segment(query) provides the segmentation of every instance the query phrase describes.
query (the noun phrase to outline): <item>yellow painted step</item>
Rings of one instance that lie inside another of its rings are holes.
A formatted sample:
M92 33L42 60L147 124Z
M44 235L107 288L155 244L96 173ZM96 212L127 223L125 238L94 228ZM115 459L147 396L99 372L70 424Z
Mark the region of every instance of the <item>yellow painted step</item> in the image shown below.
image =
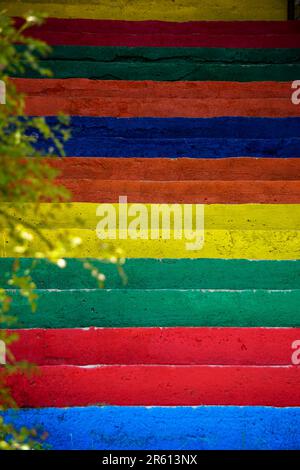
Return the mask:
M201 0L91 0L87 2L66 0L62 2L54 1L28 1L0 1L0 8L7 8L12 15L19 16L30 11L35 12L46 12L50 17L65 18L107 19L120 20L151 20L174 21L180 22L202 20L287 20L287 0L281 0Z
M211 230L296 230L300 230L300 204L207 204L209 205L198 205L204 208L204 214L205 228ZM37 215L33 205L29 204L23 204L21 209L17 211L10 203L0 203L0 210L4 210L14 216L20 218L20 222L27 219L41 227L45 227L45 214L52 214L53 218L53 222L51 228L55 229L62 228L81 228L77 219L81 219L82 227L94 230L101 217L102 216L96 214L98 207L105 211L111 209L116 213L116 220L118 224L120 210L121 204L74 203L66 204L41 204ZM187 208L192 208L193 221L195 221L195 204L135 204L128 202L126 210L128 213L129 222L134 216L130 212L137 207L138 212L142 206L147 211L149 222L150 223L152 213L158 208L167 215L174 208L179 208L182 218ZM173 218L171 218L171 228L174 228Z
M24 208L24 213L29 220L38 225L44 234L52 240L56 240L58 236L66 230L75 237L80 237L82 241L81 245L71 250L67 257L100 257L103 242L122 248L126 257L135 258L228 258L269 259L300 259L300 204L261 205L257 204L229 205L205 205L204 210L204 234L201 225L195 225L195 218L193 219L192 232L182 230L182 239L176 239L179 233L174 231L174 219L171 219L169 239L164 239L160 231L158 239L153 239L151 229L152 225L140 232L144 238L133 239L132 232L119 231L118 220L119 205L101 205L86 203L75 203L68 206L62 206L59 212L55 209L55 217L52 225L45 228L43 215L38 219L29 205ZM102 209L109 208L116 213L116 229L115 238L99 239L96 232L97 224L104 218L96 215L96 210L99 205ZM4 231L1 238L1 256L7 257L16 255ZM150 214L153 209L154 204L142 205ZM35 242L35 249L43 251L43 245L39 242ZM41 211L49 211L52 205L44 204ZM78 224L77 217L82 217L84 229ZM199 242L196 249L189 247L191 243ZM1 209L15 211L2 204ZM136 218L131 216L127 219L129 224ZM128 238L120 239L121 235ZM184 212L184 206L179 206ZM19 220L22 224L22 215ZM201 243L204 235L204 244Z

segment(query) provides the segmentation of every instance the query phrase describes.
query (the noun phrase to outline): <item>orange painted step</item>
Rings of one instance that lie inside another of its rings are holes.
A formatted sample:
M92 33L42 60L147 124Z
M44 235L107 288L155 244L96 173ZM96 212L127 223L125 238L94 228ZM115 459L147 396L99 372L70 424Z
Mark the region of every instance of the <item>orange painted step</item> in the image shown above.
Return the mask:
M119 195L127 195L130 202L178 203L298 203L300 199L300 159L276 159L276 165L269 159L238 158L220 159L193 159L183 158L177 159L151 158L147 159L129 158L92 158L70 157L60 159L50 160L50 164L61 172L57 181L71 191L74 202L118 202Z
M84 202L115 203L119 201L119 196L126 195L129 202L152 203L204 203L208 204L229 203L300 203L300 180L296 181L174 181L154 181L99 180L91 179L63 179L59 181L72 193L72 201L77 202Z
M140 82L124 81L110 81L79 79L14 79L19 91L28 95L26 101L26 112L31 115L41 115L50 116L62 112L70 115L91 116L134 117L207 117L230 116L279 117L300 116L300 107L291 102L292 91L291 82L253 82L249 83L229 82L160 82L144 81Z
M162 158L134 158L68 157L48 160L50 164L61 172L60 178L73 180L78 179L113 180L128 180L135 181L139 180L152 181L206 181L281 181L285 180L296 181L300 179L300 158L277 158L275 162L268 158L261 158L257 159L244 157L240 158L201 159L185 158L172 159Z

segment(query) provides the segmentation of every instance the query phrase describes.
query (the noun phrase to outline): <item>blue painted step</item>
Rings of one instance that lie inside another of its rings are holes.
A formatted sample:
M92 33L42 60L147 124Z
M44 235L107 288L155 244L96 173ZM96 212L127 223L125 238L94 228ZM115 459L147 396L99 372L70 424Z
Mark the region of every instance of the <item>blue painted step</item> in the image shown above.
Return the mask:
M300 407L290 408L214 406L186 407L121 407L104 406L102 407L78 407L62 409L51 408L39 409L11 410L4 412L5 417L18 425L47 431L49 435L46 443L51 445L53 450L178 450L182 449L191 450L285 450L300 449Z

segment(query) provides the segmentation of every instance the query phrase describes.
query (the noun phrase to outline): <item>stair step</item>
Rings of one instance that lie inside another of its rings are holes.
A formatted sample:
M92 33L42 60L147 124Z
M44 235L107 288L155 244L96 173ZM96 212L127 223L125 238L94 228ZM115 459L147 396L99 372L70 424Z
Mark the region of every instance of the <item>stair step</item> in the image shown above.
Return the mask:
M11 410L4 412L5 417L18 425L36 429L48 430L49 436L45 442L57 450L148 450L262 450L298 450L300 446L300 433L298 424L300 419L300 407L290 408L214 406L188 407L130 407L106 406L98 407L88 406L75 408L47 408L43 409Z
M124 99L128 98L135 99L172 99L172 102L178 98L183 99L200 99L204 100L221 98L231 100L238 98L247 100L264 99L265 101L271 99L285 99L290 98L292 89L290 81L284 82L264 82L252 83L209 81L200 83L196 81L170 82L137 81L101 80L91 80L79 78L71 79L55 79L41 78L37 79L11 78L12 82L16 85L19 91L31 97L37 96L42 97L45 93L54 98L68 97L73 98L113 98Z
M257 81L295 81L300 75L300 64L289 63L283 64L255 64L251 65L243 64L210 64L194 65L191 61L181 64L177 62L170 64L165 60L165 64L155 63L145 65L145 61L124 63L110 62L79 61L74 60L70 63L66 60L41 60L41 63L44 68L52 70L55 78L86 78L102 80L135 80L172 81L207 81L211 80L220 81L256 82ZM41 76L37 72L27 71L26 78L38 78Z
M142 22L138 21L91 19L50 17L45 19L44 24L30 27L30 32L36 33L46 31L52 31L54 34L60 32L69 32L78 33L78 31L93 34L126 34L139 35L150 34L155 37L156 34L197 35L197 34L229 36L235 34L243 36L254 35L279 35L300 34L299 25L298 21L274 21L270 20L266 21L249 21L245 20L237 21L198 21L192 20L187 22L183 21L182 22L151 20ZM21 26L22 22L19 18L15 18L16 24ZM54 41L55 36L51 37ZM86 39L82 36L82 40Z
M76 63L83 61L94 61L96 68L98 64L104 65L114 63L120 67L121 64L130 66L133 61L140 65L145 66L145 62L155 66L155 62L159 61L163 68L169 63L172 67L176 62L180 65L190 64L190 66L212 64L218 64L259 65L299 64L300 56L300 48L279 48L228 48L222 47L218 48L196 47L119 47L83 46L62 45L60 46L53 46L50 53L47 57L47 61L73 61ZM41 63L44 60L42 56Z
M222 117L212 118L123 118L72 116L70 124L71 138L65 143L65 152L67 156L78 157L131 157L156 158L160 157L169 158L185 157L192 158L222 158L246 156L251 157L281 158L286 157L300 157L299 144L300 118L294 117L276 119L272 118ZM42 151L48 151L49 141L39 136L37 148ZM57 123L57 118L48 116L47 121L50 127Z
M26 100L26 112L31 115L54 116L60 113L71 115L97 117L101 111L101 116L130 118L139 117L163 117L167 118L178 117L189 117L209 118L227 116L262 117L280 117L285 118L291 116L299 116L299 109L291 100L292 92L291 90L288 98L246 99L237 98L233 99L226 99L222 98L214 99L198 99L195 95L194 99L167 98L147 99L146 97L133 99L124 97L120 98L79 97L75 98L71 97L57 97L47 94L47 96L29 96Z
M205 230L209 231L234 230L240 230L244 232L251 231L266 231L271 233L274 230L286 231L290 230L298 231L300 228L300 204L252 204L213 204L205 206ZM67 204L64 203L60 204L41 203L39 212L35 211L35 205L28 203L22 207L23 212L7 201L6 203L0 203L0 208L7 211L7 213L18 217L21 223L30 217L30 221L35 224L41 229L49 227L49 224L45 223L45 216L52 210L53 216L53 222L51 226L53 230L58 229L77 229L79 233L81 229L95 232L96 226L99 221L106 214L97 214L97 209L99 209L99 203L83 203L79 202ZM116 203L111 206L116 212L116 229L120 224L120 203ZM183 221L186 208L181 204L178 205L181 210L180 214L177 218ZM193 211L192 216L191 225L193 223L192 229L196 229L196 215ZM179 226L175 225L172 217L170 217L170 232ZM146 204L146 208L148 212L150 223L150 216L153 208L151 204ZM124 212L128 212L131 201L127 201L128 205L122 205ZM128 214L128 223L135 219L135 215ZM167 208L164 205L162 211ZM189 211L185 213L189 216ZM77 221L81 219L81 224Z
M114 203L118 202L120 194L126 194L128 201L144 203L158 203L217 204L265 203L296 203L300 201L300 181L294 181L205 181L163 182L140 181L81 179L73 179L68 178L57 181L70 191L72 195L72 201L85 202Z
M53 46L51 54L45 59L41 58L40 62L42 66L50 69L55 79L72 78L84 78L106 80L130 80L177 81L235 81L240 82L263 81L287 81L297 80L299 76L300 64L300 48L229 48L167 47L123 47L63 46ZM35 70L27 68L24 73L15 72L16 77L24 76L28 78L40 78L40 74Z
M140 365L70 366L60 365L58 366L40 366L38 375L29 376L18 374L14 374L8 378L8 384L12 391L12 395L20 407L50 407L83 406L99 404L114 405L155 405L159 406L198 405L231 405L272 406L283 407L299 405L299 397L300 377L299 370L294 366L179 366Z
M176 159L160 158L128 158L124 157L110 158L92 157L88 158L80 157L67 157L69 158L47 159L48 163L61 172L60 178L65 180L70 179L120 180L167 181L216 181L220 180L229 181L258 181L262 180L275 181L296 181L300 179L300 158L276 158L276 165L271 159L265 158L258 159L243 157L220 159L198 159L180 158Z
M182 23L157 21L129 22L125 21L72 19L62 19L50 18L41 26L30 28L30 36L43 40L51 45L105 46L142 47L210 47L218 48L222 47L235 48L295 48L299 42L300 29L295 21L286 22L232 21L220 21L206 22L194 21Z
M104 232L105 241L112 248L122 249L126 258L192 258L277 259L299 259L300 246L299 241L300 214L298 204L219 204L205 205L204 234L202 230L202 222L196 226L195 219L195 207L193 222L194 237L191 244L191 240L185 237L185 229L180 240L175 238L173 233L174 221L171 216L170 233L164 233L164 238L153 239L152 226L148 224L148 232L143 232L143 238L132 237L132 232L128 232L125 240L119 238L119 215L120 205L112 204L109 208L111 217L116 219L116 237L112 238ZM63 205L59 208L48 204L41 205L38 217L30 205L23 208L25 222L30 216L30 223L36 223L42 230L44 225L44 212L49 215L49 209L56 211L53 225L42 233L51 241L66 234L61 229L68 228L68 235L81 238L82 244L68 251L68 257L101 257L103 241L98 238L96 228L101 219L97 212L100 204L92 203L74 203L69 206ZM3 233L1 256L15 256L14 245L7 235ZM31 247L37 251L44 251L44 243L39 240L35 240ZM149 204L142 209L147 209L148 218L152 212L153 206ZM15 214L13 207L10 208L8 203L4 203L5 210ZM186 211L186 207L181 207L181 219ZM167 217L170 218L169 208L165 208ZM104 217L108 208L102 207ZM83 221L81 226L78 221L78 216ZM21 223L23 218L17 213ZM184 229L192 227L185 224ZM197 206L198 210L202 211L201 207ZM128 222L132 220L129 215Z
M90 259L91 264L106 276L105 289L140 289L144 290L155 289L176 289L185 290L189 289L198 290L202 289L245 290L265 289L270 290L298 290L300 283L300 260L270 260L266 261L260 260L254 261L248 260L216 259L160 259L143 258L139 259L127 259L124 268L128 279L126 284L122 284L122 279L113 264L102 262L96 259ZM32 275L34 281L39 289L59 290L94 289L98 287L98 283L88 270L83 267L83 260L74 258L68 258L66 266L63 270L54 264L42 259L37 261L31 258L22 258L18 260L20 264L20 270L22 274L34 264ZM0 258L0 273L7 273L12 267L15 258ZM8 288L4 274L0 278L0 287Z
M199 4L199 0L153 0L150 2L143 0L137 0L129 3L111 2L111 0L101 0L101 4L96 0L90 2L78 0L67 0L62 4L56 1L47 1L47 14L56 18L84 18L91 19L136 20L140 21L149 20L157 20L183 22L187 21L204 20L287 20L287 10L285 1L271 0L265 0L263 3L259 0L252 0L251 4L248 0L226 0L213 4L208 0L203 1ZM42 11L45 7L45 1L30 1L26 0L20 4L11 4L7 5L7 2L1 0L0 5L6 7L9 13L14 16L26 14L34 7L38 11Z
M125 240L115 239L109 239L105 240L112 252L116 249L121 249L126 258L174 258L178 259L187 257L194 258L250 259L255 260L293 260L299 258L300 248L300 233L296 226L293 230L277 229L269 229L263 230L255 229L225 230L227 229L205 230L204 235L205 242L202 246L202 234L199 238L200 244L194 250L186 247L192 242L184 238L180 240L174 239L174 234L170 232L170 238L165 239L151 240L150 231L145 239L133 239L129 238ZM68 256L78 258L98 258L103 256L103 241L98 239L95 229L86 229L70 228L67 232L70 237L81 238L81 246L69 249ZM6 235L2 231L2 245L0 245L0 257L11 257L15 255L14 246ZM53 242L66 233L61 229L42 230L43 235ZM35 239L32 248L39 252L43 252L45 244ZM193 243L197 241L195 236Z
M18 316L18 328L70 328L95 326L100 327L161 327L184 326L205 326L252 327L256 326L275 327L300 327L300 290L246 290L236 291L232 290L194 289L155 289L151 290L135 289L99 289L42 290L38 289L38 311L33 314L26 298L20 294L18 290L7 290L13 300L10 314Z
M80 365L103 364L143 365L147 364L202 365L208 364L219 365L291 365L293 352L298 357L294 342L298 341L300 351L300 328L160 328L139 328L39 329L18 330L18 340L9 347L17 360L25 360L38 365Z

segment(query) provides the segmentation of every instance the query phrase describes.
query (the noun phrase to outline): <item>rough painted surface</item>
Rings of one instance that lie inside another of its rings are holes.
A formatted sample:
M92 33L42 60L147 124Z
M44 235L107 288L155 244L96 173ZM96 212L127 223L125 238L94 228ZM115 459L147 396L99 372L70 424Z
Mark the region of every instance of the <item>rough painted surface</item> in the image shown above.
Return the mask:
M208 204L225 203L300 203L300 159L278 159L276 166L268 159L259 160L250 158L206 159L147 159L97 158L71 157L62 159L48 160L50 165L61 171L58 178L58 182L68 188L73 194L72 200L80 202L117 202L120 194L126 194L130 202L183 203L204 203Z
M196 97L192 99L172 98L149 98L145 96L137 98L128 98L127 96L117 97L100 98L96 96L86 98L69 96L67 91L65 97L45 96L29 96L26 100L26 112L31 115L55 116L60 112L70 115L87 116L99 116L99 110L102 116L123 117L216 117L223 116L284 117L299 116L299 108L292 103L290 97L286 98L272 98L263 100L259 98L247 99L238 98L234 99L211 98L205 99L199 99Z
M127 195L128 201L144 203L187 203L206 204L227 203L231 204L250 203L300 203L300 181L254 181L236 182L221 181L165 182L133 181L128 182L123 180L119 181L87 179L68 179L59 182L63 184L73 195L72 201L89 202L105 202L114 203L118 202L119 197L122 193Z
M205 48L187 48L179 47L151 48L72 46L54 46L51 56L40 62L52 71L54 78L84 78L110 80L144 80L167 81L236 81L240 82L255 81L285 81L298 79L300 70L299 49L265 49L251 48L247 49ZM39 73L28 69L25 74L29 78L40 78Z
M79 93L82 99L90 97L118 97L119 99L126 98L169 98L173 100L179 97L183 99L199 99L218 98L231 99L236 98L253 99L258 98L267 100L271 98L284 99L289 100L292 88L290 82L278 82L268 81L255 83L249 82L217 82L211 81L198 83L190 81L182 82L127 81L109 80L93 80L77 78L64 79L44 78L40 79L20 78L11 78L12 82L17 86L19 91L31 96L42 96L44 92L54 97L64 97L68 93L70 97L77 98Z
M44 407L53 406L60 407L93 405L97 404L120 405L170 406L187 405L253 405L286 407L299 405L299 398L300 374L296 366L160 366L153 365L149 366L132 365L128 366L91 366L40 366L38 375L30 377L19 374L12 375L8 379L8 383L11 388L13 396L20 407Z
M120 248L123 252L126 258L194 258L213 258L267 260L292 260L300 258L300 231L296 229L289 230L285 229L224 229L213 230L205 230L204 236L205 240L203 248L191 251L187 249L187 240L175 240L172 231L169 239L150 240L150 233L147 239L107 240L111 249ZM87 257L98 258L101 254L103 241L97 238L95 229L85 229L68 228L68 235L76 237L80 237L82 242L79 247L70 249L67 257L83 258ZM2 233L0 252L0 257L11 257L16 255L10 240L6 233ZM42 230L40 231L50 240L56 240L58 236L64 236L66 229ZM33 246L38 251L42 251L44 244L35 240Z
M104 328L76 329L30 329L18 331L19 340L11 345L11 349L17 360L25 360L38 365L53 365L130 364L163 364L186 365L198 364L225 365L291 365L292 343L300 338L300 328L129 328Z
M121 180L180 181L193 181L197 180L206 181L277 181L296 181L300 179L300 158L277 159L275 164L271 159L239 158L215 159L196 159L180 158L176 159L158 158L100 158L69 157L67 158L48 159L48 163L60 171L60 178L64 180L69 179Z
M11 311L13 315L18 314L18 328L70 328L95 326L102 327L134 327L201 326L231 326L250 327L255 326L278 327L287 327L300 326L300 290L234 290L192 289L135 289L49 290L37 290L39 296L37 312L33 314L26 300L15 289L7 291L13 299Z
M300 72L300 64L267 64L262 67L261 64L227 64L225 67L223 63L207 64L201 63L196 66L193 62L175 61L170 64L166 59L165 64L160 64L159 61L146 64L137 61L119 62L115 61L109 62L79 61L74 60L70 62L63 60L45 60L41 61L44 67L53 71L55 78L75 78L73 77L107 80L136 80L173 81L207 81L211 80L220 81L235 81L240 82L263 81L292 81L298 79ZM39 78L38 74L27 70L26 75L29 78Z
M53 46L47 60L54 61L65 61L70 63L72 61L92 61L96 64L105 62L112 63L117 63L124 62L127 67L130 66L133 61L137 61L139 67L146 63L159 62L162 67L167 63L173 66L176 64L194 63L196 66L208 64L245 64L274 65L278 64L290 65L295 64L300 65L300 48L274 48L270 49L258 48L250 48L246 49L236 48L190 48L184 47L178 48L158 47L115 47L71 46L64 45L60 46Z
M198 249L193 251L188 248L186 239L174 239L173 226L173 219L170 225L170 238L151 239L150 231L143 236L148 238L131 239L131 234L124 240L107 238L112 247L119 247L124 250L125 256L131 258L204 258L289 259L298 259L300 255L299 204L229 204L205 205L205 218L204 245ZM43 205L37 218L34 212L26 211L26 216L30 217L31 223L36 223L49 240L55 240L57 236L65 235L64 229L68 229L68 234L81 238L82 244L70 250L67 257L98 257L101 252L102 241L98 239L96 232L96 226L100 219L96 217L96 209L99 204L87 203L74 203L69 206L62 205L60 210L56 207L56 218L51 229L43 229ZM15 256L15 251L7 235L3 231L1 256ZM34 246L37 251L43 251L43 243L35 239ZM115 209L118 227L119 204L114 204L111 208ZM82 219L83 228L78 228L78 217ZM152 210L151 205L145 206L149 215ZM45 204L45 208L49 209L49 205ZM5 206L5 210L9 211L9 207ZM10 212L14 214L13 207Z
M81 137L83 132L88 137L94 135L95 140L99 137L120 137L127 138L129 131L131 139L143 138L148 139L168 138L176 141L177 137L192 138L210 138L271 139L275 133L278 138L294 138L298 136L300 131L300 118L296 117L286 118L256 118L222 117L209 119L201 118L172 118L168 119L164 118L126 118L78 117L71 117L70 129L71 127L74 137ZM50 126L57 123L57 118L48 116L47 121Z
M178 157L207 158L238 157L246 156L253 157L300 157L300 118L249 118L245 117L215 118L122 118L72 117L70 125L72 136L65 146L66 155L77 157L85 156L114 157L165 157L174 158ZM39 136L36 147L42 150L48 150L53 144ZM56 118L48 117L47 120L50 126L56 122Z
M256 22L251 21L229 22L218 21L210 22L192 22L178 23L155 21L127 21L72 19L63 19L49 18L42 26L30 28L30 36L38 38L52 45L104 46L147 47L193 47L268 48L297 48L299 41L300 29L296 21Z
M121 137L112 137L88 136L86 131L82 130L81 136L71 138L65 145L66 154L70 156L81 157L89 157L93 156L106 157L159 157L176 158L180 157L199 158L221 158L247 156L257 158L279 158L300 157L300 137L284 138L219 138L214 137L210 138L191 138L186 137L169 139L157 137L158 138L143 138L137 139L131 138L129 132L127 138ZM37 149L42 152L47 151L49 147L48 143L44 142L39 138L39 145L37 145ZM286 124L282 122L282 127Z
M73 18L131 20L152 20L175 21L181 22L192 20L285 20L287 17L286 0L265 0L263 3L259 0L252 0L250 5L249 0L224 0L212 3L210 0L201 1L197 0L153 0L150 2L147 0L136 0L133 2L129 0L115 1L108 0L83 2L79 0L67 0L63 3L51 0L46 1L26 1L16 3L7 1L1 1L0 6L5 6L12 15L17 16L31 11L46 10L49 16L60 18Z
M71 115L125 117L208 117L231 116L276 117L284 117L299 116L300 108L291 102L291 82L260 82L256 83L222 82L145 82L93 80L83 79L13 79L19 90L27 95L26 102L26 112L31 115L51 116L61 112Z
M212 204L205 206L205 229L210 230L237 230L246 231L251 230L259 232L264 230L267 231L277 230L286 231L292 230L297 231L300 229L300 204ZM1 203L0 207L9 214L19 217L20 222L25 221L29 218L31 222L37 224L39 228L46 228L44 215L52 211L53 217L52 225L53 229L65 228L76 229L80 232L79 227L89 230L94 231L101 217L96 214L99 204L95 203L78 203L60 203L53 204L49 203L41 203L37 214L34 205L28 203L24 205L24 215L23 216L16 212L13 204L7 203ZM115 211L117 216L116 227L119 228L119 214L121 210L128 211L129 203L127 207L123 204L118 203L111 206ZM145 204L145 208L150 215L153 210L153 204ZM170 222L170 230L174 230L174 218ZM135 217L128 214L128 219L129 223ZM184 211L184 205L179 205L183 215ZM193 223L195 223L196 215L192 213ZM81 221L81 226L78 221L79 217Z
M238 260L208 259L127 259L124 269L128 278L127 284L124 286L115 266L93 259L92 264L106 275L105 288L110 289L202 289L226 289L231 290L258 289L281 290L299 289L300 283L300 260L284 261L260 261ZM80 259L67 259L67 265L64 269L40 259L32 272L33 279L39 289L91 289L99 287L96 281L91 275L89 271L85 270ZM7 287L4 274L11 269L13 258L0 258L0 287ZM25 270L31 266L33 259L20 258L21 270Z
M233 34L237 34L241 36L256 35L262 36L279 35L285 37L291 34L300 34L299 24L297 20L281 21L239 21L197 21L167 22L157 20L143 21L107 20L95 19L91 20L79 18L74 19L50 18L45 19L43 25L33 26L29 29L33 33L48 31L53 33L52 40L55 41L55 33L64 32L78 33L78 30L85 33L96 34L121 34L144 35L151 34L154 39L157 34L167 34L186 35L193 36L199 34L225 36L224 40ZM22 25L22 19L16 17L15 21L18 26ZM81 41L85 41L84 36ZM236 47L240 47L239 43Z
M69 78L76 77L80 78L124 80L189 81L207 80L226 81L282 81L295 80L299 77L300 63L300 49L265 49L251 48L247 49L223 48L175 48L116 47L68 46L53 46L51 55L41 60L41 64L51 69L55 78ZM26 77L40 78L39 74L32 70L26 70Z
M181 449L194 450L297 450L300 446L300 434L299 430L300 408L244 407L221 406L181 407L93 407L89 406L82 408L69 408L65 409L51 408L42 409L12 410L5 412L5 417L20 426L26 425L30 428L46 429L49 434L47 441L56 450L175 450Z

